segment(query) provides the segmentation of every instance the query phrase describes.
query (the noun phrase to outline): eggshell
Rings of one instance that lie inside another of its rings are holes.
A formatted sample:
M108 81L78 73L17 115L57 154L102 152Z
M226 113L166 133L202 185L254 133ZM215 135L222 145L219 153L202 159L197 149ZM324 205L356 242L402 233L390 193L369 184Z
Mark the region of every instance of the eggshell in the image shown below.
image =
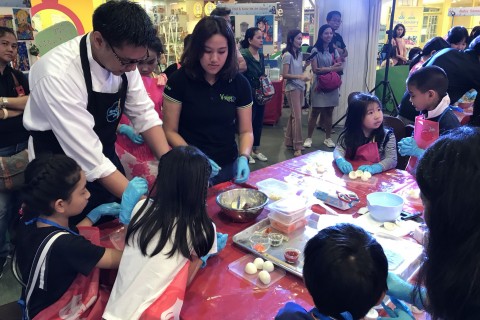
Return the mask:
M351 171L349 174L349 178L352 179L356 179L357 177L357 176L355 171Z
M254 263L255 267L259 270L263 269L264 260L261 258L256 258L253 263Z
M270 261L265 261L263 264L263 270L267 271L268 272L272 272L274 270L274 266L272 262Z
M268 285L271 281L271 277L269 273L267 271L263 270L259 272L258 277L263 284Z
M248 274L255 274L257 271L257 269L254 263L249 262L249 263L246 264L245 269L244 271Z

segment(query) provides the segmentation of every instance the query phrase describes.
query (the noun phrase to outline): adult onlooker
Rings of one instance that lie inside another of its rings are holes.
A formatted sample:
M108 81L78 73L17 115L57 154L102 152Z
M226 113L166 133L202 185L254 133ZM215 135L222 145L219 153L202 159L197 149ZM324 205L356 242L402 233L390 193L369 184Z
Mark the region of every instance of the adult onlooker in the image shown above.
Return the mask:
M89 182L87 186L92 195L82 215L74 217L80 220L93 208L101 204L118 200L127 186L128 180L124 175L122 166L115 152L115 145L117 126L123 111L131 121L136 131L140 133L158 158L169 150L159 115L154 109L154 104L148 96L137 68L138 63L148 58L148 43L152 41L156 33L151 21L144 9L135 3L124 1L110 1L98 6L93 15L93 31L83 36L77 37L51 50L33 65L29 77L32 92L26 106L23 121L25 128L31 132L32 137L29 142L29 156L33 158L41 154L64 154L76 160L85 173Z
M312 145L312 138L318 117L320 116L320 126L325 129L325 137L324 144L330 148L335 148L335 143L331 140L332 126L332 121L333 110L339 103L339 88L327 92L317 89L318 81L317 75L323 74L327 74L331 72L338 72L343 70L341 59L339 53L334 47L332 42L333 34L333 29L330 25L326 24L319 28L317 40L311 52L311 56L316 55L312 60L312 71L314 74L314 81L311 90L311 108L308 123L308 136L303 145L305 147L310 148Z
M402 24L398 24L394 27L393 31L391 43L392 46L391 51L395 53L394 55L392 52L392 58L391 58L393 66L400 65L405 65L407 62L407 51L404 39L403 38L406 32L405 26Z
M225 7L217 7L211 12L210 16L217 16L221 17L225 19L229 27L232 28L230 15L231 11L231 10ZM239 72L243 72L246 71L247 67L245 60L241 54L237 46L236 47L236 52L238 64ZM232 31L234 31L233 28Z
M248 28L243 39L240 43L242 47L241 52L247 64L247 70L243 73L251 85L253 92L261 86L259 79L265 72L265 62L263 53L259 52L263 45L263 35L262 30L256 27ZM252 152L249 158L249 163L254 164L256 159L263 161L267 161L268 159L264 154L260 152L260 144L263 125L264 114L265 106L258 103L254 97L253 101L252 114L252 120L253 134L254 138Z
M425 257L416 281L416 291L412 286L390 273L387 280L388 286L388 294L425 309L430 314L432 319L478 319L480 315L480 275L478 271L480 267L480 228L480 210L478 204L477 194L480 187L480 163L477 158L480 153L480 129L465 126L456 129L440 138L428 148L419 163L416 173L416 177L421 193L424 209L424 216L428 231L428 240L425 245ZM420 286L425 286L426 290Z
M461 51L451 48L443 49L427 61L424 65L433 65L438 66L444 70L447 75L449 82L447 92L450 98L451 104L455 103L467 92L471 89L475 89L478 93L480 89L480 36L472 41L468 49ZM413 106L409 102L410 96L404 96L400 110L400 115L413 122L417 113L410 110ZM480 125L480 97L478 94L474 103L473 117L471 117L470 124L476 125Z
M468 36L468 32L466 28L462 26L456 26L451 28L448 32L446 40L450 45L450 47L459 50L463 50L466 48L469 35Z
M5 27L0 27L0 134L2 138L0 140L0 157L8 158L14 156L27 149L28 133L23 126L22 121L23 112L30 92L27 79L22 72L13 69L10 65L13 59L17 57L17 39L13 30ZM10 245L7 236L8 228L17 210L20 206L17 200L18 195L16 191L0 191L0 278L2 277L4 265L6 265L7 257L10 252Z
M305 101L304 97L305 83L310 80L309 76L304 74L303 57L301 50L302 38L302 32L297 29L289 31L287 38L287 45L282 60L282 74L284 79L286 79L285 92L291 110L291 114L288 120L287 125L284 142L285 146L294 150L294 156L298 156L302 155L303 146L302 131L302 107Z
M215 176L211 178L213 184L224 182L235 178L237 182L245 182L249 175L248 158L250 154L253 139L252 128L252 115L251 111L252 99L250 85L243 75L238 72L234 35L223 18L211 16L202 19L198 22L193 31L189 48L183 54L181 60L182 67L169 78L164 91L163 113L165 122L164 126L168 142L173 146L192 145L197 147L209 157ZM239 147L236 142L236 124L238 124L239 138Z
M326 19L327 23L327 24L331 26L333 30L333 35L332 42L334 47L338 52L341 58L343 59L347 57L348 56L348 52L346 46L342 37L337 31L339 28L342 22L341 13L338 11L330 11L327 15Z

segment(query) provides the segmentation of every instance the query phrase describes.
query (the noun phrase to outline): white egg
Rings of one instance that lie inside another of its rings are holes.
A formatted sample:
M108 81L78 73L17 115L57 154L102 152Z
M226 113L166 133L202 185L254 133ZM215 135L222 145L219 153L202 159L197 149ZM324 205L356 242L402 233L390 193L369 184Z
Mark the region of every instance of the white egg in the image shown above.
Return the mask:
M267 271L268 272L272 272L274 270L274 266L272 262L270 261L265 261L263 264L263 270Z
M271 277L269 273L267 271L263 270L259 272L258 277L263 284L268 285L271 281Z
M244 271L248 274L255 274L257 272L257 268L256 268L255 264L252 263L250 262L246 264L245 269Z
M355 171L351 171L349 174L349 178L352 179L356 179L357 178L356 173Z
M361 178L363 175L363 171L362 170L359 170L355 171L355 173L357 178Z
M256 258L253 263L254 263L254 264L258 270L264 269L263 268L264 260L261 258Z

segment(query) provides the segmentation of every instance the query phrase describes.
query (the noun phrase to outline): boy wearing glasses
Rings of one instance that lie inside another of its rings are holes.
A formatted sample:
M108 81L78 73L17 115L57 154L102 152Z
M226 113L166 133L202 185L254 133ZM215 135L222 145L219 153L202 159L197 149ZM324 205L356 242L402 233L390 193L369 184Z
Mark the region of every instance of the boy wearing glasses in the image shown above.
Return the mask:
M346 58L348 56L348 52L346 48L346 46L341 35L340 34L336 32L339 28L342 22L341 15L342 14L338 11L330 11L327 15L326 19L328 24L333 28L334 34L332 40L334 47L339 53L342 59Z
M123 112L130 119L137 133L141 134L157 157L162 156L168 149L160 118L146 92L137 67L138 63L148 58L147 44L155 37L156 32L146 12L137 4L130 2L111 2L100 5L93 14L93 31L84 36L80 36L54 48L33 65L29 77L32 93L27 103L23 120L25 128L30 131L29 152L31 159L43 154L64 154L76 160L85 172L88 182L87 187L92 195L84 213L103 203L114 201L121 196L128 182L124 175L124 171L115 152L116 128ZM80 215L77 219L83 219L84 215Z

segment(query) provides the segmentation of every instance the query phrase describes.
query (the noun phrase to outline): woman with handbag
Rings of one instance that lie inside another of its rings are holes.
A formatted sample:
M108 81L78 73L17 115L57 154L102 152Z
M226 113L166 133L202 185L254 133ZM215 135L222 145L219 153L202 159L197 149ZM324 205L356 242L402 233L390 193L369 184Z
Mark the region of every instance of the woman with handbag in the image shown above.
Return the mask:
M309 149L312 145L312 137L319 115L320 117L320 126L324 128L326 136L324 142L327 147L334 148L336 144L331 140L332 124L332 116L334 107L338 106L339 102L339 88L341 84L341 80L338 74L343 68L339 53L333 46L332 40L333 36L333 30L330 25L326 24L319 29L317 40L311 52L312 62L312 71L315 75L314 82L311 88L311 107L308 123L308 136L303 145Z
M19 206L15 189L19 187L23 182L23 171L28 162L27 147L28 133L22 125L23 112L28 98L29 88L27 79L22 72L13 69L10 64L17 55L17 39L13 30L5 27L0 27L0 134L2 137L0 140L0 171L0 277L2 276L3 268L5 264L10 250L7 238L7 231L16 210Z
M252 116L252 120L253 134L254 138L252 152L249 158L249 163L251 164L255 163L255 159L262 161L267 161L268 159L265 155L260 152L259 148L263 125L264 113L265 107L263 101L258 101L255 91L260 88L261 84L259 78L265 74L265 70L264 55L258 51L263 47L263 33L258 27L251 27L245 33L245 37L239 44L243 47L240 51L246 62L247 66L247 70L243 73L249 82L252 88L253 99Z

